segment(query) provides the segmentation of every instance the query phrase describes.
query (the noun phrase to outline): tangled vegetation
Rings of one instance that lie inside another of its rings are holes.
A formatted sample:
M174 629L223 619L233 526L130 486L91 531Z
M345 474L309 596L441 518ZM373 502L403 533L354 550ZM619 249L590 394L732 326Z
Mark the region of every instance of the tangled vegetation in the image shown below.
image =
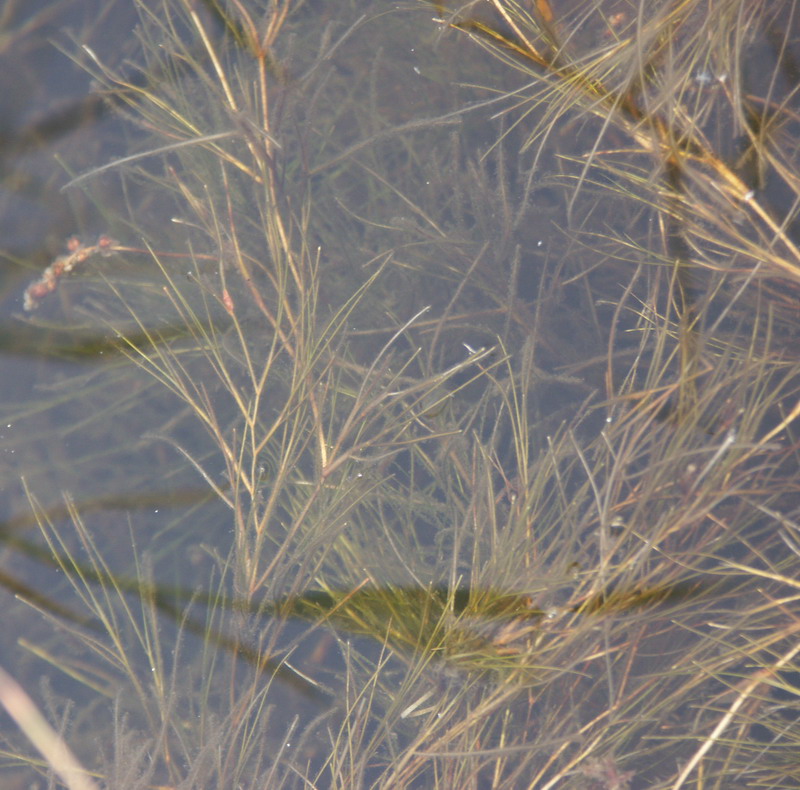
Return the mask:
M800 779L800 622L796 613L800 574L798 297L800 293L797 4L752 0L604 0L465 3L140 0L136 70L84 54L105 97L130 124L129 154L75 177L65 191L91 201L104 235L76 237L25 294L30 326L69 328L83 353L107 360L16 418L38 426L55 412L74 448L58 454L66 500L48 500L44 473L27 476L26 489L43 544L16 530L12 548L60 572L55 594L16 590L49 626L22 646L68 681L49 691L50 717L99 784L117 788L680 788L795 787ZM5 764L85 781L58 753L40 762L17 735L4 746ZM111 183L122 197L116 206L102 200ZM67 698L78 704L56 722Z

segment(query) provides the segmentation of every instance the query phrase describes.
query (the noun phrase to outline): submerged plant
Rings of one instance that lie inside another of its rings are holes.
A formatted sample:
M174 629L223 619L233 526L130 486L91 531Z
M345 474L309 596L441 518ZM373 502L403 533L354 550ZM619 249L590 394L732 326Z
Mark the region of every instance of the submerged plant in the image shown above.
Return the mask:
M139 149L72 182L89 196L98 179L120 179L129 215L98 209L115 240L73 245L27 290L32 326L60 323L110 339L117 353L103 368L71 383L70 409L84 396L114 423L85 416L79 430L103 444L71 459L70 472L119 467L112 503L88 490L61 506L42 500L34 478L26 486L48 551L39 554L16 536L12 544L63 572L57 601L22 593L60 633L24 645L86 690L69 741L110 786L574 788L787 786L798 778L789 716L796 714L798 525L796 297L800 260L793 239L797 201L794 94L780 85L788 63L794 6L774 12L753 1L640 4L637 13L597 0L576 4L566 16L550 2L336 6L336 15L309 2L140 3L141 80L93 60L94 77L140 129ZM747 50L778 41L770 89L750 95L741 84ZM749 148L736 160L720 142L720 127L733 117ZM37 765L16 741L7 749L17 763Z

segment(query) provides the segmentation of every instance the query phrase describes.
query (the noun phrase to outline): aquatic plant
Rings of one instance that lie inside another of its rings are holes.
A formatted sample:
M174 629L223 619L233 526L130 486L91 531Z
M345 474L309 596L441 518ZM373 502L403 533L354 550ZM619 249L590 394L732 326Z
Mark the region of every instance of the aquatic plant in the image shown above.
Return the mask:
M797 615L797 381L796 118L790 79L795 3L776 10L749 0L639 4L636 13L596 0L578 4L567 15L548 1L413 5L214 2L167 0L156 9L140 2L141 78L92 59L94 78L140 130L130 153L72 181L90 198L97 182L116 178L128 202L127 215L98 206L109 242L76 242L28 290L31 326L59 323L109 340L111 362L70 385L69 410L86 397L104 420L87 415L78 425L93 441L71 461L73 470L119 467L110 501L88 486L61 505L43 501L34 475L26 486L45 551L16 538L13 546L61 573L58 598L22 593L53 629L24 646L81 687L79 712L61 726L78 755L110 786L576 788L785 786L797 781ZM747 85L747 52L775 49L770 79ZM16 740L8 750L15 762L44 770ZM732 121L744 149L734 158L723 131ZM51 719L70 692L49 692Z

